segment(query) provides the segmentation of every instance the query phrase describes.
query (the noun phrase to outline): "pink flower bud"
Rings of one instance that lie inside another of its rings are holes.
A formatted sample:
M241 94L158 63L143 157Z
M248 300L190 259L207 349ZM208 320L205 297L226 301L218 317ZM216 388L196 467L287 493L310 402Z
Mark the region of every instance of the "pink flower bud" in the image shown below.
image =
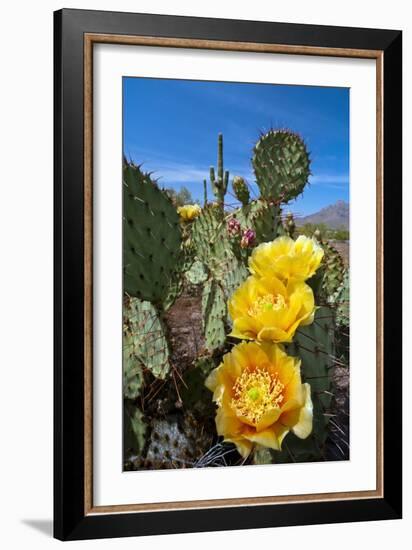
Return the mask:
M241 226L240 227L240 223L236 218L232 218L228 221L227 226L227 230L230 236L234 237L240 234Z
M255 232L251 229L247 229L243 231L241 240L240 244L241 248L248 248L252 246L254 244L256 236Z

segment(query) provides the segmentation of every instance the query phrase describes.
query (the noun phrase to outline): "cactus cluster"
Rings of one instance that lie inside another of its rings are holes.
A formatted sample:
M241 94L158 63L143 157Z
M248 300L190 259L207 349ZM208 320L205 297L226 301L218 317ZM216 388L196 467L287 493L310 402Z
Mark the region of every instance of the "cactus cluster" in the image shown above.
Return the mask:
M310 174L310 160L306 145L300 136L288 130L270 130L261 136L253 149L252 163L260 195L252 199L247 181L236 174L232 180L232 189L239 206L230 210L225 204L230 172L224 168L223 136L219 133L217 168L211 167L209 175L215 202L208 202L206 178L203 182L204 191L203 206L190 220L180 219L175 207L153 177L134 164L125 160L123 172L124 232L123 383L124 407L124 456L126 469L186 467L207 463L210 449L221 452L214 428L214 407L210 393L205 387L205 379L234 344L229 335L233 327L227 306L231 297L250 275L248 268L251 254L261 243L270 243L280 236L295 238L296 226L292 214L282 217L282 207L302 192ZM301 359L302 379L311 386L314 412L312 435L303 441L290 432L281 451L257 446L248 463L258 464L318 460L324 460L333 389L332 374L338 354L343 365L348 359L342 351L342 340L335 338L337 329L348 326L349 278L338 252L318 235L325 254L321 270L308 281L319 303L313 323L298 329L292 343L286 344L287 353ZM198 302L202 323L202 342L194 354L189 354L194 363L182 366L173 343L173 332L168 325L176 304L189 292ZM218 464L225 463L225 458L219 458Z

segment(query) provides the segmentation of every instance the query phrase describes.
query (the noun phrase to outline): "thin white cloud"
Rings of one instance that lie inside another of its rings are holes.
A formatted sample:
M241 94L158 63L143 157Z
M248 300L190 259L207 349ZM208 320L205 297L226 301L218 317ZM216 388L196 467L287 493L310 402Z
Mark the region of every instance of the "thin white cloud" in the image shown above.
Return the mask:
M314 175L309 178L309 182L312 184L330 188L335 189L341 189L347 187L349 184L349 174L317 174L319 175Z
M179 184L202 183L204 179L209 180L209 175L210 167L185 163L179 163L163 159L154 159L144 161L142 167L145 171L152 172L154 178L158 179L160 186L166 186L169 184ZM229 167L230 171L230 181L234 175L239 175L243 177L252 184L253 176L249 169L244 167L239 167L235 168Z

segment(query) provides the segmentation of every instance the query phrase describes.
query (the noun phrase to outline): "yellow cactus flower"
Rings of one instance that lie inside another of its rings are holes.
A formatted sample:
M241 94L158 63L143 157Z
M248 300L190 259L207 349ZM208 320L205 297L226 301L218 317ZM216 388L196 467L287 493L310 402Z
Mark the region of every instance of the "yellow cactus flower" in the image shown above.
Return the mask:
M255 248L249 260L249 268L252 274L259 277L274 275L284 281L304 281L314 275L322 260L324 253L323 249L316 240L302 235L296 241L286 236L279 237L272 242L264 243Z
M229 312L233 322L231 336L242 339L277 342L291 342L297 327L307 325L313 322L315 310L314 296L311 288L305 282L290 282L285 284L274 276L258 278L251 276L233 293L228 304Z
M197 217L198 217L201 212L201 210L200 206L196 204L192 205L188 204L177 208L177 212L180 216L181 220L186 222L191 221Z
M215 419L217 432L225 441L234 443L242 456L247 457L255 445L259 445L281 451L282 441L290 430L301 439L308 437L312 431L313 409L309 383L302 384L300 370L300 360L286 354L282 346L269 343L244 342L239 344L223 357L223 362L210 373L205 383L208 389L214 392L213 399L218 405Z

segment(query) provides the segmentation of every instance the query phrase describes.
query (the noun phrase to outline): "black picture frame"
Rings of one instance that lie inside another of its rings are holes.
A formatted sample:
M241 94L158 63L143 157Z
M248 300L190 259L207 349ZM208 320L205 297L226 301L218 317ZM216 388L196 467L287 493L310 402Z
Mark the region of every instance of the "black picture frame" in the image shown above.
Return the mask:
M55 116L54 135L54 220L54 282L55 286L54 395L54 537L66 540L239 529L391 519L400 518L402 513L402 338L399 326L401 317L402 259L402 31L185 17L64 9L54 13L54 112ZM383 390L383 496L379 498L351 499L323 502L303 502L182 510L94 514L85 514L84 420L84 306L84 37L86 33L93 33L211 40L328 48L344 48L381 51L383 58L383 225L383 306L384 314L383 339L387 344L383 352L384 377Z

